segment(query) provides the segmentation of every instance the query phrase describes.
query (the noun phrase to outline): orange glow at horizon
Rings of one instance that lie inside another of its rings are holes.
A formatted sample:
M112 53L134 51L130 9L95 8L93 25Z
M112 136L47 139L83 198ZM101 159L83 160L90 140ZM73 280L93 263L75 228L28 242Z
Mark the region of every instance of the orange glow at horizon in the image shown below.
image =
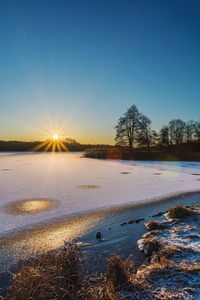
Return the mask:
M34 152L37 151L43 151L45 152L50 151L55 152L60 151L58 152L64 151L68 151L68 149L64 143L60 140L57 138L53 138L48 140L44 142L43 142L36 146L32 149L30 150Z
M57 133L53 133L52 135L51 133L51 138L48 138L46 141L42 142L34 147L34 148L30 150L34 152L37 151L43 151L45 152L50 151L55 152L60 151L58 152L64 151L68 151L68 149L65 144L61 139L59 134Z

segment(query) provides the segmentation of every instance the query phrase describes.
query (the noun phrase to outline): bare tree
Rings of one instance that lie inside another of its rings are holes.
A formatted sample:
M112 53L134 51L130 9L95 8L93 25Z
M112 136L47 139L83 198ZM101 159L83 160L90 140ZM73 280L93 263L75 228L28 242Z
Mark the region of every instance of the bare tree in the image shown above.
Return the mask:
M197 141L200 142L200 121L196 121L194 124L194 134Z
M176 145L182 143L184 139L185 123L185 122L180 119L175 119L169 122L169 129L170 143Z
M159 134L159 141L161 145L161 146L166 147L170 146L169 145L169 128L167 126L163 126L160 131Z
M159 141L159 137L158 133L154 130L152 130L151 133L152 138L151 139L151 144L152 146L156 146L157 145Z
M185 134L186 142L192 142L193 140L194 135L195 131L195 122L192 120L191 120L185 123Z
M117 125L115 127L116 131L115 142L116 140L116 145L121 146L127 146L129 144L128 135L126 132L125 118L123 117L121 117L118 121Z
M151 128L151 122L148 117L139 112L139 111L135 105L132 105L119 119L115 127L116 131L115 141L117 145L124 146L132 148L139 146L146 146L149 151L151 147L159 144L164 147L167 147L171 145L178 145L187 142L191 142L196 141L200 142L200 121L195 121L191 120L186 122L180 119L175 119L171 120L167 126L163 126L158 134L153 130Z
M140 114L136 106L132 105L124 114L118 121L118 122L115 128L116 130L116 135L115 140L117 145L123 146L127 146L133 149L137 141L137 137L139 128L139 120Z
M137 140L140 146L141 145L146 145L149 151L150 151L150 147L152 142L153 136L153 131L151 129L151 121L144 115L140 114L139 119L139 128Z
M75 139L69 138L65 138L64 142L67 144L78 144L78 143Z

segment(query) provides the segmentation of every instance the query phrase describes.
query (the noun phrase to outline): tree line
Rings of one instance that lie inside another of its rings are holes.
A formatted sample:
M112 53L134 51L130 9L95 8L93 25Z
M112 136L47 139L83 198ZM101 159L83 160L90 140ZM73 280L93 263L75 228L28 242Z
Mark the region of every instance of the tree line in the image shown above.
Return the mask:
M120 146L132 148L145 147L149 150L154 146L168 147L174 145L179 145L185 143L200 142L200 121L195 121L191 120L186 122L180 119L175 119L171 120L168 124L162 127L159 132L157 132L151 128L151 123L150 119L139 111L136 105L132 105L119 119L115 128L116 132L115 141L117 146Z

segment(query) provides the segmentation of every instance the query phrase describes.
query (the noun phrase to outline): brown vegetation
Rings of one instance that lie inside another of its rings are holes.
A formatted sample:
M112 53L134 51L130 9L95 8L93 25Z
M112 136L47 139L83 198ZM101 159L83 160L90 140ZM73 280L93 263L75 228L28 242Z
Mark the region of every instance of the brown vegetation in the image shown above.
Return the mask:
M24 263L19 267L16 275L13 280L12 284L8 290L7 299L17 300L38 299L75 299L79 299L78 292L81 287L80 260L77 249L74 247L66 247L63 251L59 252L51 252L40 256L35 258L31 263Z
M182 299L181 294L186 292L193 293L193 289L187 289L187 291L181 291L185 286L185 281L189 276L198 275L200 270L200 265L183 267L166 259L167 253L170 256L178 250L172 247L167 249L163 249L156 253L154 259L151 263L144 263L140 268L136 269L132 260L128 259L124 260L120 257L115 255L109 259L104 274L100 276L84 276L80 264L80 257L76 247L68 247L61 251L45 254L35 258L31 263L24 264L20 266L7 293L6 300L32 300L37 299L42 300L46 299L87 300L105 300L138 299L150 300L157 299ZM161 287L156 286L160 281ZM155 257L159 258L156 263Z
M170 208L168 212L168 216L173 219L183 219L190 216L195 213L191 210L192 209L187 208L180 204L176 205Z
M52 252L38 256L31 261L20 265L15 276L14 277L11 285L8 290L6 300L19 300L38 299L44 300L53 299L78 300L89 299L87 300L100 299L104 300L108 299L113 300L119 299L117 293L131 284L130 281L131 277L135 272L135 268L133 262L130 260L124 260L119 256L113 255L108 261L104 275L100 276L88 277L83 274L80 262L80 256L76 247L73 246L64 248L61 252Z
M140 249L146 254L147 258L139 268L135 267L133 259L130 258L125 260L119 256L115 255L108 259L104 274L99 276L96 274L86 275L81 265L80 254L76 246L66 246L64 249L57 252L52 252L41 255L26 263L23 262L19 267L8 290L6 300L32 300L36 299L41 300L51 299L82 300L118 300L139 299L143 300L176 299L194 299L195 295L200 295L199 283L200 269L198 248L193 248L193 242L189 247L188 240L188 235L191 229L192 234L197 238L198 228L193 227L189 222L199 222L198 218L200 210L200 206L196 205L189 208L178 205L169 210L174 216L180 218L175 222L163 221L169 225L167 231L153 230L145 234L140 241L141 245ZM173 243L171 237L178 234L179 244ZM191 215L192 213L196 213L195 218L182 220L181 218ZM185 235L181 235L186 228L188 233ZM184 243L179 242L181 237ZM157 223L151 223L156 226ZM193 232L195 228L197 233ZM177 226L180 221L181 225ZM156 231L158 233L155 238Z
M149 257L150 256L154 253L158 252L162 247L162 245L157 238L153 237L149 237L149 238L144 239L144 245L143 250L145 255Z
M147 223L145 223L145 226L149 231L154 230L161 230L166 228L167 226L162 224L161 222L152 220Z

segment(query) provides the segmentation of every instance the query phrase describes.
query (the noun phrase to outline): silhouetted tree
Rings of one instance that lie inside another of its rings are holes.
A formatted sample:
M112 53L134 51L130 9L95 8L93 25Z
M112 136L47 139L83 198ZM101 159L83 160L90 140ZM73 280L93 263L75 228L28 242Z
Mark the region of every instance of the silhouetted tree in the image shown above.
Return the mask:
M194 134L197 141L200 142L200 121L196 121L195 123L194 121Z
M123 115L118 121L118 122L115 128L116 130L116 135L115 140L117 145L123 146L127 146L131 148L133 148L134 147L136 142L137 142L139 126L139 120L140 114L136 106L132 105Z
M116 134L115 139L116 145L121 146L127 146L129 143L128 138L128 134L124 133L126 132L125 125L125 120L122 116L118 121L117 125L115 126L116 132Z
M137 145L145 146L150 150L151 145L156 141L157 137L157 135L155 131L151 130L151 121L145 115L141 114L135 105L132 105L123 115L118 121L118 122L115 128L116 130L116 135L115 140L117 145L123 146L127 146L131 148L133 148Z
M151 142L152 146L156 146L157 145L159 140L159 136L157 132L154 130L152 130L152 138Z
M159 134L159 139L160 145L164 147L168 147L169 145L169 128L167 126L163 126L160 131Z
M64 142L67 144L79 144L75 139L69 138L65 138Z
M176 145L182 143L184 139L185 126L185 122L180 119L174 119L169 122L169 129L170 143Z
M139 119L139 127L137 139L139 145L146 145L149 151L150 151L150 147L152 143L153 135L153 133L151 129L151 121L144 115L140 114Z
M192 120L191 120L185 123L185 138L186 142L192 142L194 137L195 129L195 122Z

